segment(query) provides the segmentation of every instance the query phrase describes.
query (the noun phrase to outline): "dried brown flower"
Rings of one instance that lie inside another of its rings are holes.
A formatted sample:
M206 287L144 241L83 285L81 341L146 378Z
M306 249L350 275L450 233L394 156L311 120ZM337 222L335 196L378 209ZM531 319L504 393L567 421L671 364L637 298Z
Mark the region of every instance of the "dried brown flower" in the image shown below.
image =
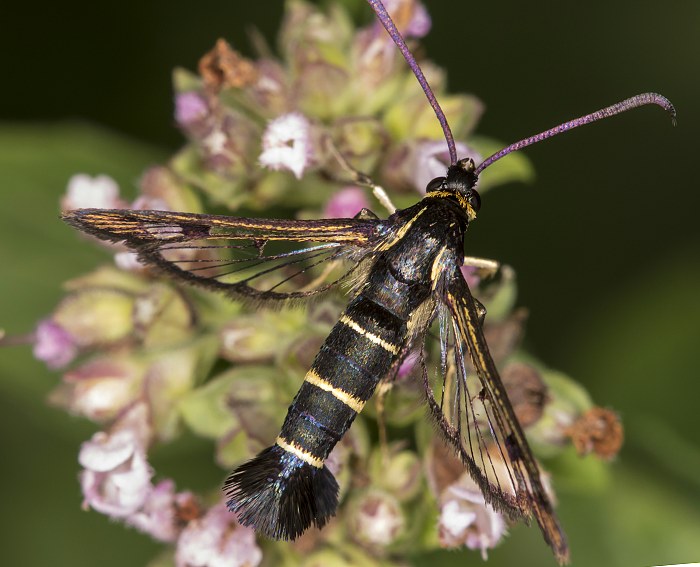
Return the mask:
M206 87L215 93L228 88L240 88L252 85L256 82L258 75L255 65L236 51L223 39L219 39L212 50L205 54L199 61L198 68L200 74Z
M598 407L593 407L580 416L574 423L565 430L564 434L570 438L579 455L585 455L592 452L604 460L609 460L616 456L622 446L624 438L624 431L618 415L609 409Z

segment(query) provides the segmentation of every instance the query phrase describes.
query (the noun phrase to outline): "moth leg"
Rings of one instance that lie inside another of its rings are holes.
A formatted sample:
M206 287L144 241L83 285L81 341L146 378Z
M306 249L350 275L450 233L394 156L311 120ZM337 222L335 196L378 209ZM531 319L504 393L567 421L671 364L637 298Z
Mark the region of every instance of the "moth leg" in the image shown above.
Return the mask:
M372 180L368 175L355 169L338 150L329 135L326 138L326 145L328 149L341 166L357 185L364 186L372 189L373 194L382 206L392 215L397 209L383 188Z
M500 272L503 276L507 276L506 271L507 266L504 267L501 263L495 260L469 256L464 256L463 266L471 268L476 275L482 280L490 279L496 276Z
M501 267L501 263L495 260L489 259L470 256L465 256L463 261L463 265L486 271L492 275L496 273Z
M384 208L390 213L388 214L393 214L397 209L383 188L371 181L370 187L372 188L373 194Z
M479 325L482 327L487 313L486 307L477 299L473 298L474 303L476 307L478 318Z
M367 208L362 208L353 218L361 220L377 220L380 218L376 214Z
M501 263L495 260L469 256L465 256L463 265L475 268L479 272L479 276L483 279L493 277L501 268ZM479 325L483 327L483 325L487 312L486 308L480 301L475 298L473 298L477 311Z

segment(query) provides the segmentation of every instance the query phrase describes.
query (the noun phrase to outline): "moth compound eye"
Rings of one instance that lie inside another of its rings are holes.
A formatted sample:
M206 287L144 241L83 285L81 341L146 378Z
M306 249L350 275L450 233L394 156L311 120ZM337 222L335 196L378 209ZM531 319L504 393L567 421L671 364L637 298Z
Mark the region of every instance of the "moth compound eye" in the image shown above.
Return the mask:
M476 190L472 189L470 194L467 199L469 204L473 208L475 212L479 212L481 205L481 199L479 194Z
M445 177L437 177L435 178L429 182L426 188L426 192L431 192L439 190L442 186L445 180Z

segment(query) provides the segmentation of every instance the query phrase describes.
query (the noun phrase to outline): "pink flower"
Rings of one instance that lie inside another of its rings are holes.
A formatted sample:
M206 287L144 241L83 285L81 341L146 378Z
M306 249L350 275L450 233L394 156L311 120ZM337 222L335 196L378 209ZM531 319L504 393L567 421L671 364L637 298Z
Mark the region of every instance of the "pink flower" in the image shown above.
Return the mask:
M122 252L117 252L114 257L115 264L119 269L130 272L145 272L146 266L139 261L137 253L129 251L124 251Z
M175 482L169 478L160 482L152 488L141 508L126 518L126 523L160 541L169 542L174 542L177 538L180 529L177 516L177 505L180 500L193 497L190 492L175 494Z
M70 210L82 208L102 208L106 209L117 208L125 208L126 204L119 196L119 188L117 183L111 177L104 175L100 175L93 177L86 174L75 174L69 180L66 193L61 201L61 206L62 210Z
M473 266L463 265L460 269L470 289L473 290L478 286L481 280L478 273L478 269Z
M254 567L260 564L262 560L262 552L256 543L254 530L241 526L235 521L235 515L228 511L225 505L222 501L210 509L203 517L189 522L180 535L177 544L175 559L177 567Z
M311 125L308 119L302 114L298 112L293 112L281 116L271 121L263 134L262 141L263 150L259 158L260 164L273 170L289 170L299 179L303 176L304 171L310 166L312 155Z
M364 208L369 208L369 203L366 195L366 191L359 187L351 186L342 189L334 194L325 206L323 217L328 218L349 218L354 216Z
M138 392L142 375L141 368L130 360L105 356L100 358L94 358L67 373L64 377L65 386L70 389L67 401L69 409L74 412L96 421L110 419L114 417L133 401Z
M396 18L402 8L409 10L410 18L407 22L399 21L399 25L404 36L417 38L424 37L430 31L431 25L431 19L426 9L422 3L414 0L384 0L384 4L388 12L395 18Z
M432 26L432 22L427 10L423 4L417 1L416 3L413 15L405 31L405 35L408 37L419 38L426 36L429 32Z
M448 548L459 547L463 545L474 550L481 549L483 559L487 559L487 550L496 546L505 534L506 526L503 517L485 502L483 495L477 484L472 480L468 473L464 473L459 480L445 489L441 496L440 514L438 522L439 539L442 546Z
M426 141L419 143L417 149L414 150L413 160L413 170L411 178L414 185L420 192L425 192L426 186L433 178L445 176L450 160L447 145L442 139L437 141ZM461 142L456 142L457 155L461 158L466 157L472 157L477 164L483 159L477 152Z
M201 122L209 113L209 108L205 99L195 92L191 91L177 94L175 100L175 120L180 127L186 129L194 124Z
M35 333L35 339L33 351L34 357L46 363L49 368L54 369L65 367L74 359L78 352L78 348L74 338L67 330L57 323L49 319L43 319L37 326Z
M399 380L411 375L414 369L419 361L420 357L420 351L414 351L409 353L403 361L400 366L397 373L397 377Z
M149 410L145 403L137 403L122 415L109 432L97 432L90 441L83 443L79 455L79 462L84 468L80 475L80 480L84 498L83 505L115 518L124 518L139 510L145 503L152 489L150 480L153 475L152 469L146 460L145 448L153 435L149 421Z
M396 499L387 493L373 490L356 503L357 508L353 518L352 534L361 542L373 546L386 546L392 543L402 532L405 524L405 520L400 506Z
M84 499L83 506L92 508L113 518L117 518L160 541L175 542L181 529L181 520L196 518L199 514L195 498L190 492L175 493L175 484L171 479L164 480L153 486L151 480L154 472L146 460L145 447L152 434L148 421L148 407L140 402L124 413L111 432L98 432L87 442L82 445L78 460L84 468L80 476Z
M227 146L228 138L225 132L219 128L215 128L202 140L202 144L205 150L212 156L225 156L228 151Z
M278 62L270 59L260 59L256 62L258 74L257 81L249 87L248 91L252 99L256 101L264 110L268 111L268 115L275 115L281 113L290 106L289 100L291 93L289 93L286 84L285 70Z
M405 63L399 55L395 45L379 21L374 20L372 24L359 31L354 37L353 46L357 68L357 75L367 88L375 88L399 69L403 72L405 68ZM426 10L422 4L414 0L385 0L384 4L395 24L404 37L421 37L428 33L431 26L431 20Z
M79 462L84 468L80 475L80 480L84 498L83 506L92 508L111 517L123 518L133 514L143 506L152 489L150 480L154 472L146 460L145 451L134 432L128 429L123 429L112 433L98 432L87 442L82 445L79 455Z

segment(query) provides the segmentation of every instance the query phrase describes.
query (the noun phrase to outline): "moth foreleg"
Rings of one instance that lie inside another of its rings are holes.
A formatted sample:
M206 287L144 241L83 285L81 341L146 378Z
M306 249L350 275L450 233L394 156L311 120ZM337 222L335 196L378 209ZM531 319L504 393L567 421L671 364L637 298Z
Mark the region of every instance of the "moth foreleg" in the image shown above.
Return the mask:
M387 210L389 214L393 214L397 209L383 188L371 179L371 177L364 173L359 171L352 166L336 147L331 138L327 135L326 140L326 146L345 172L350 175L353 182L357 185L367 187L372 189L373 194L382 206Z
M495 260L476 257L470 256L465 256L463 261L463 265L487 271L489 275L493 275L501 268L501 263Z

